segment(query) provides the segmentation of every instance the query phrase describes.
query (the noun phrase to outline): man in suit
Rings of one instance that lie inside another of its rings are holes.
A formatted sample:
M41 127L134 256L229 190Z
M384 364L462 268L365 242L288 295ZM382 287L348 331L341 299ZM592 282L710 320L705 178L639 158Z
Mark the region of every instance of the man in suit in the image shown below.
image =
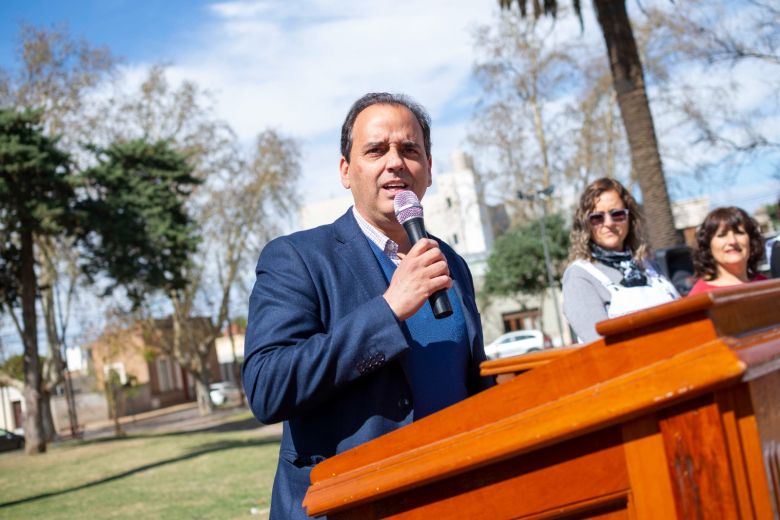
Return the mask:
M342 185L353 193L354 206L332 224L274 239L264 248L256 268L257 280L251 296L242 376L247 398L256 417L265 424L284 421L279 459L272 495L271 518L307 518L301 504L308 486L311 468L322 460L401 427L456 402L494 383L479 376L479 363L485 359L481 329L471 276L465 261L443 242L425 238L412 247L393 210L393 198L402 190L412 190L421 200L431 183L430 120L424 109L404 96L378 93L364 96L354 103L342 126L340 172ZM434 319L426 298L438 290L447 290L453 307L453 316L439 320Z

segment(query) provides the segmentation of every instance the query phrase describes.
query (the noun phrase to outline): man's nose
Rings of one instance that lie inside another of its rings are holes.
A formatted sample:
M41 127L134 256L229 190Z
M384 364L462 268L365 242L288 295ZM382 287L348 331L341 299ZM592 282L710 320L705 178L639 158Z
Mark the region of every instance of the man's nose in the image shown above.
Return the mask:
M386 168L390 170L395 170L403 168L404 164L403 158L395 146L391 146L388 151L386 155Z

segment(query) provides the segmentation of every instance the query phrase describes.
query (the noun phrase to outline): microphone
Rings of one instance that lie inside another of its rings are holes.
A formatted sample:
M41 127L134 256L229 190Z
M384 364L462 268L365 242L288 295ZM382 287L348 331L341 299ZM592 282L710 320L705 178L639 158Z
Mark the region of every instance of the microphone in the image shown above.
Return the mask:
M419 200L413 192L408 190L404 190L395 195L394 202L394 209L397 220L405 229L412 246L422 238L429 238L424 228L423 215L423 209ZM440 319L446 318L452 314L452 308L446 290L439 290L432 294L428 299L435 318Z

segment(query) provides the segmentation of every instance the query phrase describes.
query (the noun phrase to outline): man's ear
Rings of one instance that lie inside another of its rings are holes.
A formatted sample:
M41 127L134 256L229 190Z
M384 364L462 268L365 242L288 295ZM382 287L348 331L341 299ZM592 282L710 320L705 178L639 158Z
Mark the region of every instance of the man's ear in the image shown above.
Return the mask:
M350 189L349 164L346 158L342 156L340 160L339 168L340 170L340 177L342 185L345 189Z

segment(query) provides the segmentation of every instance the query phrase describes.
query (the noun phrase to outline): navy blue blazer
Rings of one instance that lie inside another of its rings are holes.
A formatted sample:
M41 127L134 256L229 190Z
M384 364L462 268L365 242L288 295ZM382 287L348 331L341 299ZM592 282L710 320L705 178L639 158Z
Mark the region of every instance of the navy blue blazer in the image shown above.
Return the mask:
M255 416L264 424L284 421L279 460L272 494L271 519L307 518L301 504L309 484L309 473L316 463L410 423L414 406L410 387L398 356L410 348L397 319L382 295L387 288L386 280L368 242L351 213L347 210L335 223L277 238L264 247L256 268L257 279L250 298L242 378L248 401ZM471 353L467 383L471 395L493 384L492 378L479 377L479 364L485 359L479 314L476 306L472 279L465 261L443 242L439 242L449 266L455 289L462 300Z

